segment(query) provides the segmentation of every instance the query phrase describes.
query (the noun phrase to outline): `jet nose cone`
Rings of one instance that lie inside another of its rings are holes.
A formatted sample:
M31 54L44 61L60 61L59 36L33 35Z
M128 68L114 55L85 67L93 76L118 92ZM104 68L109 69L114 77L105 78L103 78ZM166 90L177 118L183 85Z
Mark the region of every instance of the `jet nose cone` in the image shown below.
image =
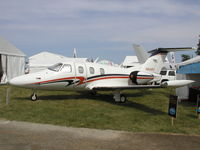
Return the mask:
M24 78L21 76L17 77L16 77L10 80L9 83L11 85L17 86L21 86L24 85Z
M10 85L14 85L15 86L19 85L19 80L16 78L14 78L10 80L9 83Z

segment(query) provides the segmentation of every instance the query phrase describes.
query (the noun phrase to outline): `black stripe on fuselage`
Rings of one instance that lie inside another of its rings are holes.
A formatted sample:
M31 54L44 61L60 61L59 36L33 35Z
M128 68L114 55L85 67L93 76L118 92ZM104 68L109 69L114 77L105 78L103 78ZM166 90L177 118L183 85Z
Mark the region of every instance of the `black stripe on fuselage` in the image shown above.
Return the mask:
M74 80L61 80L59 81L51 81L43 83L37 83L40 85L51 84L55 83L59 83L63 82L68 83L68 86L74 84Z
M96 78L103 77L116 76L129 76L129 74L102 74L104 75L99 75L88 77L87 80L93 79Z

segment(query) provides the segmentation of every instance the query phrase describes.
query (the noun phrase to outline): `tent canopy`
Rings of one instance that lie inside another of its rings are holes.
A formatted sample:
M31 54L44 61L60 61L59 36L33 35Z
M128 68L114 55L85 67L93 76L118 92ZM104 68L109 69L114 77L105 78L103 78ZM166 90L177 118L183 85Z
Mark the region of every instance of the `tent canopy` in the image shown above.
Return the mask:
M186 61L182 62L178 64L177 63L178 68L177 73L184 74L199 74L200 72L200 56L197 56L193 58Z
M121 64L124 66L134 66L136 64L140 64L138 60L137 56L126 56L123 63Z
M61 62L76 60L78 61L85 62L89 59L85 58L72 58L66 57L61 55L48 52L44 51L44 52L39 53L30 57L29 58L29 66L32 67L47 67L55 64Z
M29 62L28 67L29 65L29 70L27 72L31 73L35 72L40 71L47 68L48 67L60 62L72 61L76 60L82 62L86 62L87 60L87 58L72 58L66 57L61 55L48 52L44 51L45 52L42 52L33 56L29 57Z
M6 40L4 38L0 37L0 84L6 83L11 79L17 76L24 74L25 66L25 54L18 49L13 45Z
M178 67L186 65L200 62L200 56L197 56L195 57L185 61L178 64L176 65L180 66Z
M41 52L41 53L34 55L30 57L29 58L29 66L49 66L53 64L57 64L56 63L64 61L68 59L69 58L61 55L60 55L48 52Z
M4 38L0 37L0 54L8 55L19 56L25 57L26 55L13 45L6 40Z

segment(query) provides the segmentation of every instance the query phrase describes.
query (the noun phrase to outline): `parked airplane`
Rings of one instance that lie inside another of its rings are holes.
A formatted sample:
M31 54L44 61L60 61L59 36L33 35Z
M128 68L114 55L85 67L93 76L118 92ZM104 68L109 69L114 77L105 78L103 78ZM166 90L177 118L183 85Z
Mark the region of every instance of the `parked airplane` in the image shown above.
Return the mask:
M190 47L184 47L182 48L160 48L150 51L151 55L141 67L136 69L133 67L129 68L125 68L105 65L89 62L79 62L74 59L73 61L69 61L56 64L43 71L28 74L17 77L13 79L8 82L12 85L26 88L30 88L34 90L40 89L51 90L79 90L84 89L94 91L105 90L109 90L113 91L114 99L117 102L125 102L126 100L125 95L121 94L121 91L127 89L152 88L158 88L171 86L176 87L183 86L194 82L190 80L180 80L168 81L164 82L160 85L153 85L151 84L157 81L161 78L160 72L164 62L166 56L168 52L172 51L189 50L194 49ZM37 96L34 92L31 97L32 100L37 100Z
M142 64L145 63L148 58L148 54L147 53L142 46L137 44L133 44L133 47L139 62L140 63Z

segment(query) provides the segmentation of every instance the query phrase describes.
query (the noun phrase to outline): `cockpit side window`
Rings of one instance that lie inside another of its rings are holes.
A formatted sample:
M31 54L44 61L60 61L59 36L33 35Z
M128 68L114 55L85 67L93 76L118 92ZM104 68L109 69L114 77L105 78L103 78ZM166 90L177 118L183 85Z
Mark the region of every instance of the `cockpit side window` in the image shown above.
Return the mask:
M49 70L58 72L62 66L64 64L60 63L58 63L52 66L48 67Z
M63 72L69 73L72 72L72 68L71 65L67 64L64 64L61 70Z

